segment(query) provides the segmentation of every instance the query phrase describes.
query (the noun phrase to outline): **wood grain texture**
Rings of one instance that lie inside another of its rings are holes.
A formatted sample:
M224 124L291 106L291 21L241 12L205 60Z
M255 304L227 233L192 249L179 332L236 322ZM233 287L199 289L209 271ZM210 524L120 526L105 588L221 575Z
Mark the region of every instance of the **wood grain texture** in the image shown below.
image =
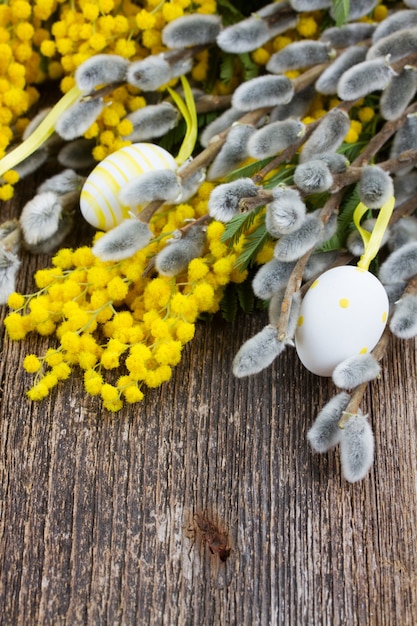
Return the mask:
M247 318L241 315L232 325L217 318L211 325L200 324L169 384L147 393L144 401L115 415L102 411L99 400L84 395L80 378L74 375L41 403L30 403L24 396L32 378L20 368L26 352L44 353L50 340L34 337L22 343L8 340L1 329L0 488L0 622L1 626L62 625L264 625L373 624L382 626L415 624L417 612L417 424L417 363L415 342L392 341L384 360L381 379L371 384L361 409L370 412L376 441L375 463L363 482L351 485L341 478L338 450L323 455L313 454L305 436L319 408L336 392L331 382L308 374L290 348L262 373L247 379L233 379L230 365L241 343L263 327L266 318L261 313ZM191 530L195 511L206 513L229 533L233 553L224 565ZM32 271L47 264L47 258L24 256L19 285L23 291L33 290ZM30 184L19 198L31 193ZM6 210L16 211L16 200Z

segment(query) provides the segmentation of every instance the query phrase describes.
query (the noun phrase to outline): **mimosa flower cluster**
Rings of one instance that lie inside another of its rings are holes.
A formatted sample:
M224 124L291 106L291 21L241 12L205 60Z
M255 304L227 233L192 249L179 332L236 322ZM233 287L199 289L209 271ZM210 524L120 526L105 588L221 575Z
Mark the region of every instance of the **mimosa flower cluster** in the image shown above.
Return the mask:
M105 409L116 411L143 398L144 391L168 381L201 317L221 312L230 319L237 302L245 303L255 296L269 309L266 326L242 345L233 362L233 374L238 377L253 375L268 367L286 348L295 346L302 363L315 374L331 377L338 392L318 414L307 437L317 453L339 445L343 475L351 482L364 478L373 462L373 436L370 420L360 409L365 384L378 378L389 331L404 339L417 335L417 312L414 277L417 273L415 200L417 187L417 8L412 0L395 5L371 0L346 2L292 0L260 5L251 16L223 3L164 2L142 8L127 4L119 21L114 3L81 3L77 9L60 6L60 17L39 48L48 60L59 54L64 98L30 128L36 139L54 123L51 145L31 142L30 133L21 146L32 146L28 161L57 152L58 162L67 169L43 183L17 219L2 226L0 241L4 259L0 290L12 311L4 321L11 339L22 339L30 332L55 336L57 342L43 356L28 354L23 367L35 377L28 397L40 401L75 368L83 372L86 392L101 397ZM52 259L52 268L36 272L36 293L25 295L13 292L21 242L31 252L52 251L64 241L79 207L84 218L99 231L90 246L59 250ZM4 189L11 187L23 164L7 170L13 152L3 160ZM74 46L75 23L83 34ZM380 279L375 261L381 248Z

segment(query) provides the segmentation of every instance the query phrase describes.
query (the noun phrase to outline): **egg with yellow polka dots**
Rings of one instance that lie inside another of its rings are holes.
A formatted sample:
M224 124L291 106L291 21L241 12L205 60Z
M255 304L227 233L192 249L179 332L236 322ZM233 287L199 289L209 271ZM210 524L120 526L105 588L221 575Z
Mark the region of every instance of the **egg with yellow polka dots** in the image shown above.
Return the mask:
M81 212L86 221L96 228L107 231L114 227L129 216L131 209L121 203L118 196L122 186L134 178L145 172L160 169L176 170L178 166L173 156L160 146L144 142L126 146L109 155L94 168L87 178L82 189L80 199L80 206ZM139 212L143 207L138 206L135 212Z
M385 328L388 316L388 298L382 283L371 273L358 267L344 266L331 269L320 276L310 287L302 301L295 338L296 349L299 357L306 368L313 373L322 376L331 376L335 367L348 357L369 352L375 347Z

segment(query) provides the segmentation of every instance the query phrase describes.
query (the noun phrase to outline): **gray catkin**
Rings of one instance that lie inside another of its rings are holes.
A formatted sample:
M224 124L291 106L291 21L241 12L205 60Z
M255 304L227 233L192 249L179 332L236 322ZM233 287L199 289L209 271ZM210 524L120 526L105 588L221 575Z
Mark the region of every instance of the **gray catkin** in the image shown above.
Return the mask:
M6 304L10 294L14 292L16 288L16 276L21 264L21 262L17 254L17 251L10 250L4 247L0 247L0 304Z
M392 13L376 26L372 36L372 42L375 43L381 39L394 33L400 30L408 29L417 26L417 11L408 9L404 9Z
M239 203L242 198L249 197L255 197L258 192L258 188L250 178L241 178L231 182L219 185L212 190L208 203L208 212L210 216L219 221L224 222L230 221L239 211Z
M271 55L266 66L267 71L277 74L296 69L301 69L328 62L334 55L334 51L327 43L313 40L304 40L291 43L281 50Z
M292 262L283 262L273 258L260 267L254 277L252 283L252 288L255 295L262 300L268 300L283 287L285 287L296 263Z
M379 271L379 279L383 284L396 283L408 280L417 273L417 242L413 241L402 246L398 249L391 253L381 265Z
M267 205L265 222L267 231L274 237L278 237L282 235L288 234L298 229L303 223L306 213L306 207L297 190L293 189L275 188L273 191L274 200Z
M388 246L391 252L397 249L404 245L417 240L417 218L413 216L405 217L400 219L390 227L388 238Z
M223 29L217 37L217 44L223 51L236 54L246 53L254 50L262 45L271 38L270 32L266 23L262 20L256 17L251 17Z
M383 90L388 84L394 74L392 70L387 64L384 58L376 58L378 59L366 60L357 64L345 71L339 80L337 90L338 97L343 100L356 100L365 96L375 91Z
M130 218L124 220L118 225L103 235L93 246L92 251L94 255L104 261L116 261L125 259L130 257L149 243L153 236L148 224L141 221L135 218Z
M316 158L318 154L322 153L335 151L340 146L350 127L350 119L346 112L342 109L335 108L330 110L321 120L318 126L312 133L303 146L300 157L300 162L303 163Z
M335 152L324 152L319 154L314 158L324 162L332 174L338 174L342 173L346 171L349 165L349 161L343 154Z
M211 140L219 134L229 128L231 125L242 117L242 111L232 107L225 111L214 120L206 126L200 135L200 142L203 147L207 147Z
M31 245L36 245L42 241L51 237L56 233L59 228L59 224L61 217L62 207L59 195L51 191L47 191L37 194L30 200L24 206L20 216L20 223L23 233L26 242Z
M252 375L257 373L268 367L285 348L285 343L278 341L276 326L267 325L258 333L243 344L237 353L233 361L233 374L237 377L242 377Z
M390 152L390 158L397 158L404 151L417 149L417 115L410 115L402 126L396 132L393 139ZM397 169L397 176L407 174L414 168L414 163L406 164L401 169Z
M266 158L274 155L284 150L298 141L305 133L305 126L300 121L293 119L278 121L270 123L255 131L248 141L247 148L249 156L258 159Z
M404 112L416 93L417 87L417 69L412 67L406 68L399 74L393 77L381 94L379 106L381 115L385 120L394 120L399 118Z
M350 418L343 428L340 443L340 453L342 472L346 480L350 482L357 482L365 477L373 463L374 444L374 440L371 426L367 420L367 416L362 414L359 410L358 414Z
M61 114L55 125L55 130L64 140L71 140L83 135L95 121L98 116L102 111L104 107L104 102L102 98L92 98L87 100L80 99L74 104Z
M367 59L370 60L380 58L386 58L388 55L390 63L391 63L415 52L417 48L417 27L401 30L393 33L381 39L371 46L367 53Z
M319 193L325 191L330 188L333 183L333 177L326 163L317 159L313 159L305 163L300 163L295 169L293 178L295 183L300 190L307 194Z
M42 193L50 191L55 193L58 195L62 195L70 192L81 191L81 188L85 179L72 169L68 168L53 176L46 179L37 189L37 193Z
M320 41L328 42L333 48L347 48L355 45L368 39L373 35L375 28L375 24L363 23L358 22L353 24L346 24L340 27L330 27L324 30L320 37Z
M180 49L198 45L206 45L214 42L220 31L221 25L221 16L200 14L195 13L188 15L182 16L168 23L162 30L162 41L165 46L172 49Z
M397 207L404 202L413 196L417 191L417 170L413 170L403 175L396 175L394 179L394 185L395 207Z
M236 88L232 97L232 106L242 111L249 111L264 107L271 107L282 104L286 104L290 102L293 96L294 92L292 84L289 78L285 76L264 75L252 79L242 83Z
M333 381L336 386L343 389L352 389L363 383L373 380L380 374L380 365L371 353L351 356L339 363L333 371L332 376Z
M350 395L345 392L341 392L331 399L321 410L318 414L312 426L307 433L307 438L314 450L319 453L327 452L331 448L337 445L340 441L342 435L342 431L338 425L342 417L343 413L348 405L350 400Z
M74 76L75 81L79 89L86 92L93 91L96 87L108 84L126 81L127 71L129 64L128 60L118 55L112 54L97 54L84 61L76 70Z
M303 275L303 279L307 281L321 274L333 264L336 260L338 255L338 251L329 251L327 252L315 252L310 256L308 261L304 268Z
M394 190L393 181L390 175L377 165L370 165L363 168L359 182L358 189L358 193L361 201L369 208L379 208L385 204L393 195Z
M179 178L176 171L165 169L153 170L145 172L130 180L121 188L118 196L121 204L127 206L134 208L140 205L158 200L172 202L181 194L181 186Z
M60 165L67 168L86 170L92 169L97 163L93 157L92 151L96 144L96 139L87 139L83 137L65 143L59 151L57 155L57 159Z
M200 226L194 226L189 229L187 233L178 239L175 239L168 243L155 257L155 267L159 274L166 276L176 276L185 270L192 259L197 257L202 254L206 238L204 228Z
M289 0L290 4L294 10L299 12L308 11L314 11L320 9L325 9L331 7L332 0Z
M172 77L171 66L165 58L163 54L149 56L142 60L137 61L130 64L127 73L127 79L128 83L144 91L154 91L159 87L169 82Z
M394 309L390 322L390 329L392 333L401 339L411 339L417 335L417 296L414 294L407 294L396 303Z
M274 257L278 260L288 262L295 261L317 245L321 240L323 232L323 224L321 220L314 215L307 215L304 221L299 229L291 233L280 238L277 242L274 249Z
M179 120L179 115L178 111L173 105L168 102L163 102L158 104L145 106L127 115L126 119L130 121L133 125L133 131L125 138L133 142L139 142L158 137L164 136L170 130L176 126Z
M248 142L255 131L254 127L250 125L236 123L230 130L222 147L210 166L207 173L207 180L213 180L220 179L239 166L248 156Z
M325 95L332 95L337 93L338 83L341 77L348 69L365 60L367 49L365 46L353 46L348 48L338 57L324 70L315 83L315 87L318 92Z

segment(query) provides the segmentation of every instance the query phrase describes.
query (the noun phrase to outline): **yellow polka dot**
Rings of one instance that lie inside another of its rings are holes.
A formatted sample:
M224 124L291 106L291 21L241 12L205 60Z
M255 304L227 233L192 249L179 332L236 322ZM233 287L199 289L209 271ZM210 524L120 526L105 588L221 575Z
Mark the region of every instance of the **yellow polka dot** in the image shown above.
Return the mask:
M301 327L304 322L304 317L302 316L300 316L298 320L298 327Z
M382 315L382 322L385 323L387 319L387 313L385 310Z
M359 354L366 354L368 352L368 348L367 347L363 347L359 352Z
M350 302L348 298L341 298L339 301L339 306L343 308L348 308L350 304Z
M317 278L312 284L310 288L311 289L313 289L318 285L319 281Z

